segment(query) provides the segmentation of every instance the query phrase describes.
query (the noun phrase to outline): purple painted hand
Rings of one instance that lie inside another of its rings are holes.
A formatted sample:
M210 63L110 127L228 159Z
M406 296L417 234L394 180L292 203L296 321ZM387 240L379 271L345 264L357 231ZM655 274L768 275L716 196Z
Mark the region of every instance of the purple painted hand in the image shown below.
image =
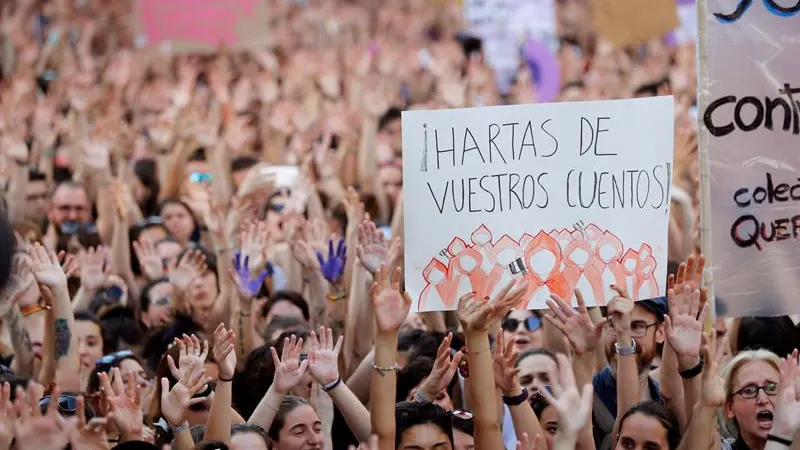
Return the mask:
M335 254L333 247L333 241L329 239L329 250L327 260L323 258L322 252L317 251L317 256L323 276L331 283L336 283L342 278L344 271L346 260L346 255L347 249L344 240L340 239Z
M252 277L251 274L249 264L249 257L245 257L242 261L241 251L238 251L234 259L234 265L238 279L238 283L239 287L252 297L256 296L260 290L266 277L271 275L272 271L271 265L267 264L266 269L260 272L256 277Z

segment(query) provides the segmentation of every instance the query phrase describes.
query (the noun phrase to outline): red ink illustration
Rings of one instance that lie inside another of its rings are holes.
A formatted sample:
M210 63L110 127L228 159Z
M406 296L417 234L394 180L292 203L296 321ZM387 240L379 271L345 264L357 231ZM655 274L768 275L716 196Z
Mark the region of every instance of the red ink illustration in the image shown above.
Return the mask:
M488 226L482 225L470 234L471 245L459 237L453 237L446 251L431 259L422 274L426 284L418 300L418 310L430 310L453 309L461 295L472 292L480 297L489 298L516 276L523 276L529 282L526 294L519 307L541 306L551 293L570 299L574 289L579 286L587 297L591 296L597 305L605 305L610 299L607 289L611 283L626 288L635 300L657 296L659 284L655 276L657 262L651 246L645 243L637 249L625 247L622 241L609 230L603 230L591 223L585 226L580 221L572 231L566 229L541 231L534 236L524 232L517 240L505 234L496 240ZM515 272L510 270L510 265L517 265L519 269Z

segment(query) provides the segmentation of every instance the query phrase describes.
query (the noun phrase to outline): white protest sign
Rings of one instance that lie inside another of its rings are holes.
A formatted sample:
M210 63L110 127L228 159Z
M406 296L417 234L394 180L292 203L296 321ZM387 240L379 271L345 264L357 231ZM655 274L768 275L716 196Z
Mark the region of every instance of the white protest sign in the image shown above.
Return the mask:
M466 109L404 112L402 117L404 184L405 254L405 287L414 300L412 310L454 310L461 295L474 291L480 297L491 297L512 279L521 276L528 280L528 291L522 306L531 309L545 308L550 292L572 299L573 288L580 288L588 304L605 304L612 296L611 283L627 288L635 300L656 297L665 292L674 117L672 96L642 99L504 106Z
M703 124L702 131L708 133L708 158L710 174L711 252L718 313L725 316L764 316L800 313L797 295L800 290L800 213L800 180L797 173L800 168L800 86L800 3L775 0L752 2L748 0L708 0L706 23L708 49L707 70L708 84L699 88L708 92L706 109L702 112Z

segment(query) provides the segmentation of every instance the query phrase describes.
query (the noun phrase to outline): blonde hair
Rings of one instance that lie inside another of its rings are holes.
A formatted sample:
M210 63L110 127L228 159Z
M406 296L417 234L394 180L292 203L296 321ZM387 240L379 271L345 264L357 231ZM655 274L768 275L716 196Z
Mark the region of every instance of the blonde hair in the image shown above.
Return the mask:
M747 350L739 352L726 363L721 371L721 376L724 381L724 386L726 394L726 403L730 400L733 394L733 381L740 368L749 362L758 361L762 361L767 363L779 372L780 370L780 358L774 353L768 350L760 349L755 350ZM720 408L718 416L718 421L720 429L735 438L738 434L738 426L735 419L728 419L725 414L724 408Z

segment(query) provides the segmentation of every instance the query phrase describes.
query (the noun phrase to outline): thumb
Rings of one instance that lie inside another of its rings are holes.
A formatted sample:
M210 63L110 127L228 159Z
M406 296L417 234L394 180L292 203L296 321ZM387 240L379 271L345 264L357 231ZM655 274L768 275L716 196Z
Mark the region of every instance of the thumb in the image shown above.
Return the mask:
M595 329L594 328L595 336L599 339L602 335L603 331L607 322L607 318L602 318L594 325Z

